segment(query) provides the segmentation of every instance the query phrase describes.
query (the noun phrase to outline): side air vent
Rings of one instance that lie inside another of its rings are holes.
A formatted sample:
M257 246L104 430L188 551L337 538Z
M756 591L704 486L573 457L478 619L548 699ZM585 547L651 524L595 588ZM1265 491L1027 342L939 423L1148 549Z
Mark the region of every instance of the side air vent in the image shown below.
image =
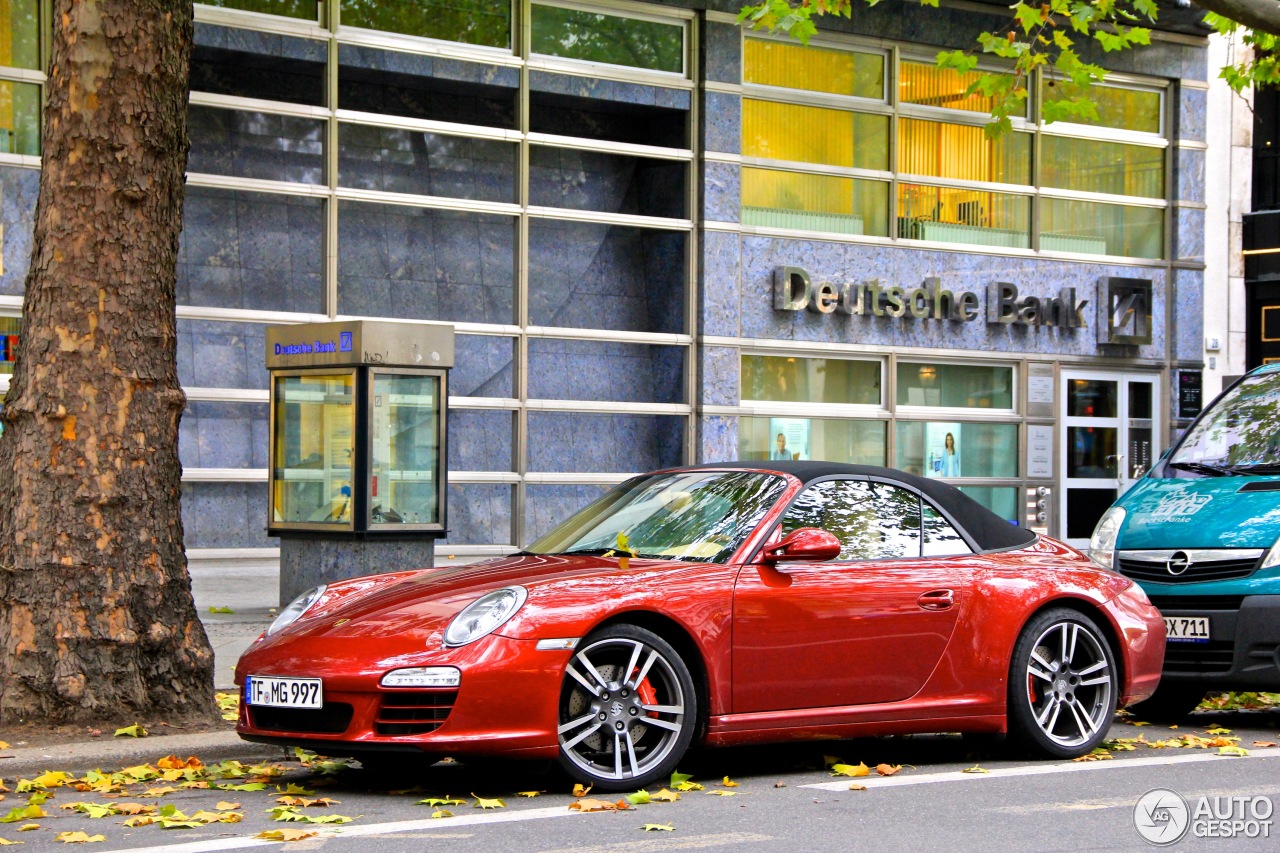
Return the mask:
M1280 491L1280 480L1272 480L1270 481L1256 481L1244 484L1238 491L1238 493L1253 492L1271 492Z

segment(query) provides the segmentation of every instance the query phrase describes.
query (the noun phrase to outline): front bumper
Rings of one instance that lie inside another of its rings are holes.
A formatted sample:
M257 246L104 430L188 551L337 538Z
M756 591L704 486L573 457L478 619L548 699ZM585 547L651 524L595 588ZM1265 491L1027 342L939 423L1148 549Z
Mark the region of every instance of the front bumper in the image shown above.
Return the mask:
M1172 642L1167 643L1163 677L1171 682L1202 682L1208 690L1219 689L1280 690L1280 595L1216 596L1169 596L1153 595L1152 600L1165 616L1209 616L1211 637L1208 643Z
M424 753L436 755L512 755L553 758L557 750L556 721L562 674L571 652L536 650L536 642L491 635L469 646L437 653L428 660L363 662L354 657L337 661L331 646L325 655L298 648L282 655L269 649L258 655L248 652L237 669L237 684L242 687L244 674L322 678L324 685L324 708L312 711L251 706L242 701L236 731L246 740L304 746L327 755L358 755L374 753ZM454 665L463 673L458 688L382 688L378 683L384 673L396 667Z

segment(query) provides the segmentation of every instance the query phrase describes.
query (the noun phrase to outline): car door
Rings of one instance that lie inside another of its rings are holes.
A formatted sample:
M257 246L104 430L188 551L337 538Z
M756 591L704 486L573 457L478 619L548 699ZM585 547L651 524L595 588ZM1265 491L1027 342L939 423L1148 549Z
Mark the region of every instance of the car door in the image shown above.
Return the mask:
M926 503L916 493L897 485L865 479L837 478L812 483L791 504L780 523L782 536L798 527L817 527L833 533L843 545L835 561L747 565L735 586L733 625L733 712L742 713L798 708L844 706L900 701L917 693L942 656L954 628L963 596L956 569L939 554L969 553L969 547L939 513Z

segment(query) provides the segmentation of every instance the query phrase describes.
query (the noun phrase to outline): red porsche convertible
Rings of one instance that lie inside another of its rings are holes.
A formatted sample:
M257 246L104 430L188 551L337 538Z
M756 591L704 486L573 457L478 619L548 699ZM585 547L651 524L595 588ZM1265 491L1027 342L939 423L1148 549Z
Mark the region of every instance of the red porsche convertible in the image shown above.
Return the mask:
M244 738L378 760L431 756L557 757L573 777L606 790L636 789L669 774L693 741L712 746L914 732L1005 732L1046 757L1074 757L1088 752L1106 736L1115 708L1150 696L1160 677L1165 641L1163 620L1138 586L1056 541L1009 524L948 485L890 469L816 462L712 464L642 475L623 483L518 554L461 567L383 574L322 585L293 601L239 661L236 678L244 693L237 730Z

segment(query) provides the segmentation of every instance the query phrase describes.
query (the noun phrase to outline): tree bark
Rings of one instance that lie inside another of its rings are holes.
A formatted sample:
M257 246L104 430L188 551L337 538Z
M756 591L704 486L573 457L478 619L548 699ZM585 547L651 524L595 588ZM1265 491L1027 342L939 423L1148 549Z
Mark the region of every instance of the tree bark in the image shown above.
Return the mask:
M10 389L5 397L0 442L0 719L57 722L213 718L212 652L194 607L182 543L178 425L185 402L176 371L175 279L187 145L188 66L193 32L192 0L55 0L53 53L46 90L41 175L31 262L24 295L22 336Z

